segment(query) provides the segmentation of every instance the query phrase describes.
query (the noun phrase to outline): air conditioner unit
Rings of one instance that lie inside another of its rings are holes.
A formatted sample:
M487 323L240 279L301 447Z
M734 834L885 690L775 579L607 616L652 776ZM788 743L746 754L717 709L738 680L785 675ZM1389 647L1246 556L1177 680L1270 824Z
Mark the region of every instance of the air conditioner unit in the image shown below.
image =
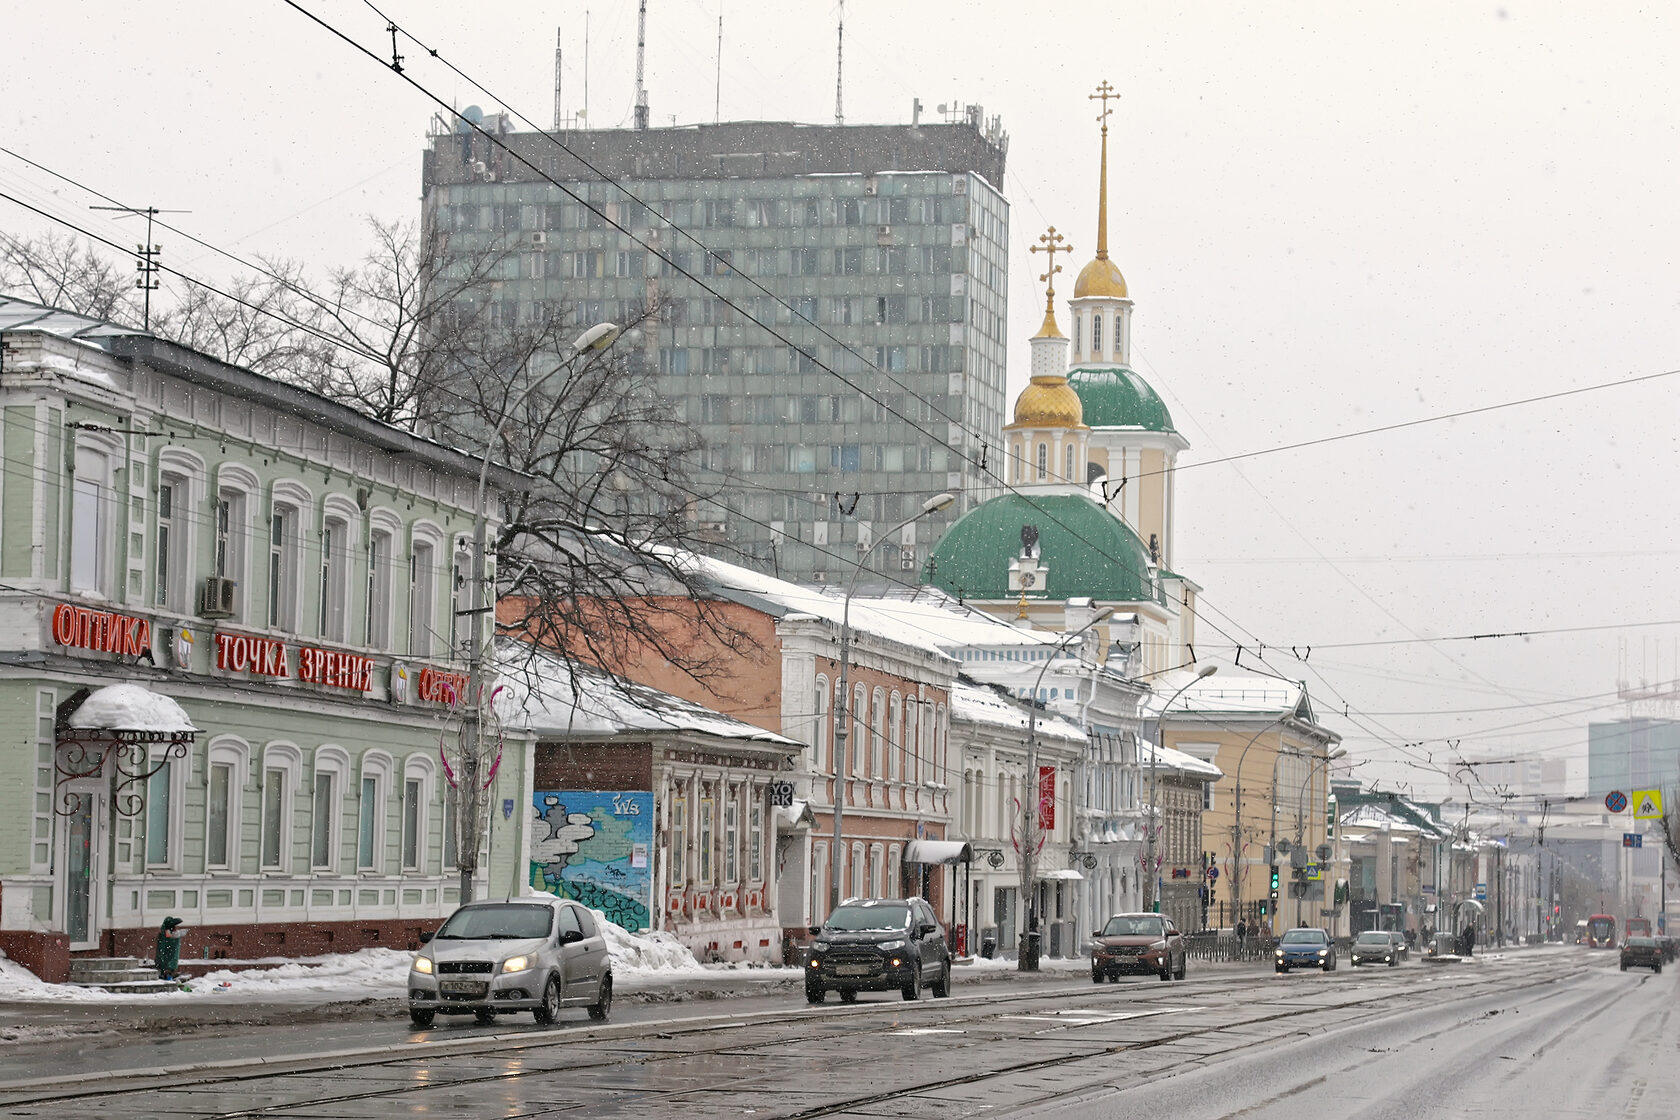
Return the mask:
M531 244L536 247L541 247L546 245L546 231L536 231L531 234Z
M236 581L223 577L212 576L206 579L202 588L199 609L199 614L206 618L229 618L235 614Z
M916 568L916 562L913 558L900 560L900 569L904 571L914 571Z
M901 562L913 564L916 559L916 551L912 548L902 548L900 551L900 558Z
M818 583L822 583L827 581L827 575L825 571L814 571L812 574L812 581Z

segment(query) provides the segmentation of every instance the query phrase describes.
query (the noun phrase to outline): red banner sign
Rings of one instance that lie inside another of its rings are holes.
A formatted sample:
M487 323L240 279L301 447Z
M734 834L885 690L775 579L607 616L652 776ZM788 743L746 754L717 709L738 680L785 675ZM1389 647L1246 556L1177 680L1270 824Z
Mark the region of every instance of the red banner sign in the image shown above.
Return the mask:
M358 692L371 692L373 687L374 658L314 647L303 646L298 650L298 676L303 682Z
M468 691L469 679L468 674L451 672L424 667L420 673L416 697L421 701L454 704Z
M60 603L55 607L52 618L53 639L60 645L151 660L152 633L150 621L143 618Z
M276 639L218 632L214 636L216 669L226 672L246 672L261 676L281 678L290 676L286 660L284 643Z
M1041 832L1048 832L1055 828L1056 768L1051 766L1040 766L1038 778L1038 827Z

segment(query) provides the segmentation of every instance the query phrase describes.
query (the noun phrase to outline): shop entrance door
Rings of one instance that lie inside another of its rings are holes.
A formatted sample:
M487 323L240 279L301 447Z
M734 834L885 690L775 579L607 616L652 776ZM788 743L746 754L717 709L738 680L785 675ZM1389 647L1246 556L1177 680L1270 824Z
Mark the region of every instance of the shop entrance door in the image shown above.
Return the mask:
M63 903L61 928L68 934L72 950L97 947L104 918L100 887L104 877L104 848L106 796L100 787L73 784L60 792L68 803L68 814L59 816L61 841L57 862L56 886Z

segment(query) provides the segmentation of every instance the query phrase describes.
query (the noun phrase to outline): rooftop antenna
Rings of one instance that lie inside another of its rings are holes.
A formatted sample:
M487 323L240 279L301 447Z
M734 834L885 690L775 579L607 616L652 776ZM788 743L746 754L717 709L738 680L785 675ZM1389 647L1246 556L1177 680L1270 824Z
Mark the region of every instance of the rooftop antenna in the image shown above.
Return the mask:
M720 122L721 83L721 55L723 39L723 23L722 6L720 2L718 21L717 47L716 58L716 82L714 96L714 125Z
M645 28L647 9L647 0L640 0L638 22L638 37L636 63L636 100L634 110L634 128L639 131L645 131L649 124L649 109L644 80Z
M555 132L561 131L563 124L562 91L562 30L557 27L554 61L554 104L553 127Z
M835 125L843 125L844 121L843 116L842 93L844 13L844 0L839 0L839 14L837 38L837 65L835 119Z
M137 275L135 287L143 292L143 329L149 331L150 305L151 292L159 287L157 275L161 268L156 259L161 255L161 247L152 241L154 217L162 213L191 213L186 210L161 210L154 207L138 208L113 205L108 206L96 205L89 208L96 210L116 211L128 215L146 215L146 234L145 243L137 246L135 251Z

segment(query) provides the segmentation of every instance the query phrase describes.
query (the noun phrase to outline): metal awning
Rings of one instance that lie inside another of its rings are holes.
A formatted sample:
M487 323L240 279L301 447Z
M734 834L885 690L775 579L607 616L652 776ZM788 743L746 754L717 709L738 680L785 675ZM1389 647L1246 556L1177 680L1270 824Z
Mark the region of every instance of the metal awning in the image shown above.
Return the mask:
M1070 868L1042 871L1037 878L1044 880L1083 880L1083 876L1078 870Z
M944 840L913 840L907 845L904 858L906 863L923 864L951 864L971 862L973 857L972 845L967 842Z

